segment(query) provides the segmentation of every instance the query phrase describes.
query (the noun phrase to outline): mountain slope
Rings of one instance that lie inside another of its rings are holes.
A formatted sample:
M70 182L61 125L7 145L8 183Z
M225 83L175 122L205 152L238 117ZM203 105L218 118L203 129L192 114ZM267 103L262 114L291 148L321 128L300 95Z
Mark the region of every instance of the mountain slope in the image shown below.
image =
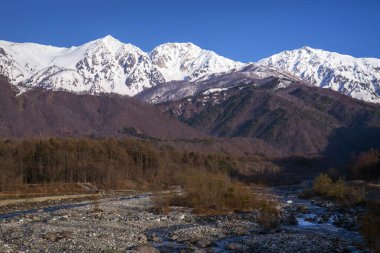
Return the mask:
M349 56L308 47L304 47L300 49L289 51L285 51L259 61L258 64L269 66L276 67L294 74L313 85L318 87L329 88L342 93L361 100L378 103L380 102L380 59L368 58L356 58Z
M11 83L26 87L39 87L56 90L64 90L76 92L85 92L93 94L104 93L114 93L133 96L146 88L162 83L174 80L192 80L207 74L225 71L242 66L241 63L229 60L210 51L201 49L190 43L169 43L159 46L149 53L144 52L140 49L130 44L125 44L110 36L90 42L78 47L61 48L30 43L16 43L0 41L0 73L10 79Z
M201 93L193 97L188 97L179 101L171 101L156 105L163 111L204 132L215 136L230 137L244 137L260 139L289 155L315 155L327 153L332 156L339 153L342 157L356 150L367 149L373 147L380 147L380 106L363 102L327 89L311 87L301 83L294 83L285 88L273 89L273 83L278 83L279 79L268 80L268 84L257 87L250 85L239 85L233 88L206 93Z
M168 118L152 106L133 98L110 95L93 96L89 95L79 95L61 91L49 91L41 89L35 89L16 96L18 92L14 86L8 83L6 79L1 76L0 81L0 137L5 138L15 137L48 136L117 136L121 137L128 136L135 136L161 138L165 139L188 138L204 137L205 135L180 122Z
M249 64L239 69L235 69L228 72L219 73L205 76L197 80L193 81L169 82L171 83L160 84L151 88L147 89L135 96L149 103L159 103L178 100L185 98L185 97L197 95L201 93L209 93L215 91L220 91L229 89L243 84L250 85L254 87L259 87L263 85L268 85L268 81L276 78L276 83L274 88L286 87L293 82L302 81L299 78L279 69L255 64Z

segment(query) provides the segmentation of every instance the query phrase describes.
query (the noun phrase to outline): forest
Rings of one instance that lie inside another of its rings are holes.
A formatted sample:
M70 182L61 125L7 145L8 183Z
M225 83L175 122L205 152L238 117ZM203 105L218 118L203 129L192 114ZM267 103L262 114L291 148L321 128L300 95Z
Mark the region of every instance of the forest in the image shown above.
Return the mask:
M274 173L278 173L280 168L263 157L255 156L236 157L223 153L205 153L177 150L169 146L157 146L154 142L149 140L103 138L105 139L77 138L42 138L40 139L6 140L0 141L0 191L15 191L23 185L65 183L90 182L104 189L156 187L161 188L175 184L176 174L187 169L196 169L203 170L213 173L222 173L233 176L239 174L237 169L244 167L245 171L261 173L270 171Z
M261 154L247 154L243 156L236 156L226 153L188 151L176 148L166 144L161 146L156 140L100 138L55 138L40 138L16 140L0 140L0 192L15 191L23 185L88 182L105 189L132 188L164 188L177 183L177 175L191 168L192 173L197 170L219 174L224 174L246 183L254 182L263 184L280 183L286 182L285 177L295 179L297 175L323 172L320 166L328 166L315 160L301 157L271 158ZM343 168L331 169L327 172L334 178L343 177L351 180L356 179L372 180L379 177L380 153L374 149L359 154L347 163L350 165Z

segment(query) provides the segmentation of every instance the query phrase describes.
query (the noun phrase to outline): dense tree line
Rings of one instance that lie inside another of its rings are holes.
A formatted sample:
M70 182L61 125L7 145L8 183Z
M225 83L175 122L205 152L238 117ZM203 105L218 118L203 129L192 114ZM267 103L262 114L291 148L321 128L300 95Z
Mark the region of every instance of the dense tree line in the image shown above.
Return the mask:
M47 184L55 182L92 182L98 184L103 184L112 185L116 184L116 180L130 178L143 178L150 170L154 170L158 168L158 161L156 152L142 142L126 141L119 141L112 139L95 140L93 139L68 139L53 138L40 140L35 139L19 141L0 141L0 190L6 190L12 187L22 184Z
M268 162L262 162L261 158L253 157L234 158L226 154L208 154L175 150L169 146L160 146L152 140L125 139L121 140L117 139L63 138L44 139L6 140L0 141L0 191L10 191L21 185L30 184L70 183L83 182L90 182L103 187L116 187L127 181L137 184L147 184L151 186L158 186L175 184L175 174L179 171L188 168L194 168L203 169L215 173L222 172L231 176L244 164L250 164L250 170L263 171L262 167L268 167Z

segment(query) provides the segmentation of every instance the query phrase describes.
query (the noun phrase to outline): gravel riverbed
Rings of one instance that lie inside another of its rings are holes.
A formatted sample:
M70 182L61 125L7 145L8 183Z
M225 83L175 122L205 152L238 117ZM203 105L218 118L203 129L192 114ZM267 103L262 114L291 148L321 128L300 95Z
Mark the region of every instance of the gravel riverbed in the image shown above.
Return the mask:
M55 208L45 209L39 206L31 212L11 214L4 216L0 216L0 252L105 252L109 253L126 252L156 253L161 252L316 252L352 252L352 243L339 236L313 232L308 230L292 229L282 225L275 229L267 229L257 224L255 213L236 214L220 216L204 217L199 217L192 214L190 209L175 206L169 214L158 214L152 211L152 199L149 194L133 196L109 196L101 198L98 203L86 200L70 205L66 203L62 206L55 203Z

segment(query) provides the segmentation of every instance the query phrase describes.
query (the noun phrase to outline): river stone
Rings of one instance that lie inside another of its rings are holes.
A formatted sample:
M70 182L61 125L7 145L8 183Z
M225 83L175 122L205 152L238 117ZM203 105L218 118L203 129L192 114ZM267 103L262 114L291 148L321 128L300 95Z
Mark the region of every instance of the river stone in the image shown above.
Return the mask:
M225 237L225 235L223 234L217 234L217 238L220 239L224 239Z
M51 232L49 232L45 234L44 237L46 240L53 241L57 241L57 237L55 233Z
M152 246L148 245L140 245L136 247L135 250L140 253L160 253L160 251L156 248Z
M289 214L291 215L286 216L284 220L284 224L289 225L297 225L298 223L298 222L294 214Z
M140 234L137 236L137 240L141 243L146 243L147 241L147 236L144 234Z
M122 253L120 251L113 249L108 249L104 250L104 253Z
M162 240L161 238L157 236L153 236L152 239L152 241L157 242L155 243L159 243L163 241Z
M301 213L307 213L308 211L308 207L304 205L301 205L297 206L296 210Z
M197 249L192 252L196 253L207 253L209 252L205 249Z
M70 231L62 231L60 234L62 238L67 238L71 236L72 234L72 232Z
M242 249L242 245L238 243L230 243L227 245L227 249L230 250L238 250Z
M208 247L211 243L210 240L206 239L201 239L199 240L194 244L198 247L203 248L204 248Z

